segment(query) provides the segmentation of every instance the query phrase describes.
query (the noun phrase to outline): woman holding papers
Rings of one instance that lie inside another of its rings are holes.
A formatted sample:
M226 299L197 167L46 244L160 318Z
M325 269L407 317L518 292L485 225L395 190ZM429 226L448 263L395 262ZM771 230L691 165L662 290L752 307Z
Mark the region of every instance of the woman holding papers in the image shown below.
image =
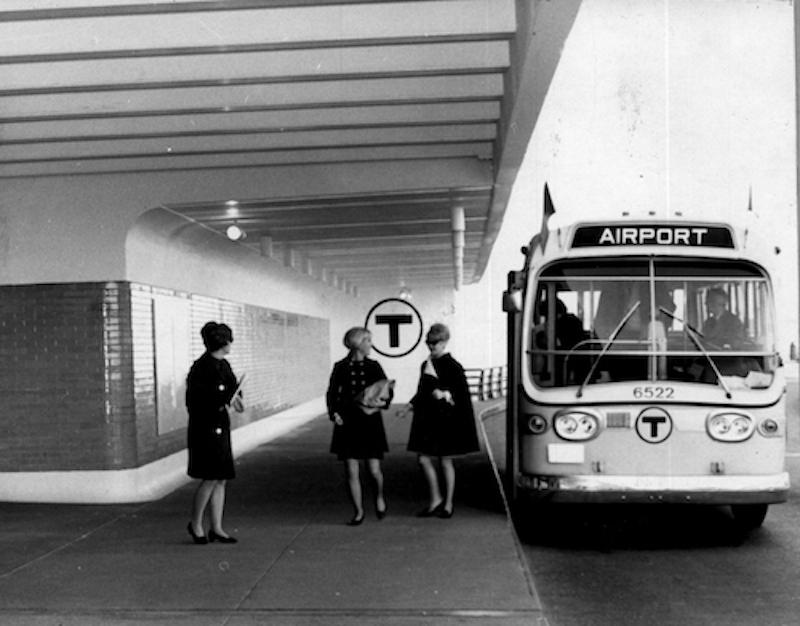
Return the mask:
M354 509L354 516L347 524L353 526L361 524L364 518L364 510L359 470L360 462L365 459L376 488L375 510L379 520L386 515L386 503L383 492L383 477L380 462L388 448L381 410L388 407L391 400L393 381L388 381L380 364L368 357L372 348L370 331L365 328L355 327L346 332L343 342L349 351L348 356L334 364L326 397L329 416L334 425L330 451L344 462L349 493Z
M231 327L211 321L205 324L201 330L201 336L206 349L205 353L193 363L187 378L186 405L189 413L188 436L188 475L201 480L193 499L192 518L187 528L195 544L205 544L215 541L222 543L236 543L236 539L223 531L222 522L225 499L226 481L235 477L235 471L231 447L229 405L239 412L244 410L240 387L229 363L225 358L230 351L233 338ZM203 524L206 507L210 508L210 530L206 537Z

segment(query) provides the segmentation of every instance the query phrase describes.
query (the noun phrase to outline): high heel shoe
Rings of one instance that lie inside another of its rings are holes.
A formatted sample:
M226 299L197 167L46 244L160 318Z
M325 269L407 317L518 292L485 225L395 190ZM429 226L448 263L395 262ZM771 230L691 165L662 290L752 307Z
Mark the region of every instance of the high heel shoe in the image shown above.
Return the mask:
M346 525L351 526L356 526L361 525L364 520L364 513L362 512L359 517L359 515L354 516L350 521L348 521Z
M376 516L378 520L381 520L385 518L387 514L388 507L385 502L384 504L384 508L383 509L379 509L376 503Z
M195 544L202 545L206 544L210 541L206 536L202 535L198 535L194 533L191 522L187 525L187 529Z
M443 502L441 502L433 508L426 508L416 513L416 517L426 518L438 516L440 512L443 508Z
M224 536L219 534L212 530L210 530L208 534L208 541L211 542L217 541L224 544L233 544L238 542L237 538L230 536Z
M450 519L454 513L454 509L452 508L449 510L442 506L438 512L437 516L442 519Z

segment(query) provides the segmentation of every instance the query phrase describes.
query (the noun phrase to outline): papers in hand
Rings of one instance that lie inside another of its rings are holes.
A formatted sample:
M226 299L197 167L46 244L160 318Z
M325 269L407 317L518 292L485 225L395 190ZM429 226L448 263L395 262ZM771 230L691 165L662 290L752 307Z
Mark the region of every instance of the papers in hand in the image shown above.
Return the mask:
M370 385L357 395L355 399L356 403L360 406L363 412L367 414L373 414L383 409L388 408L393 398L395 380L386 379L382 379Z
M242 385L246 377L246 373L241 375L241 377L238 381L237 385L227 405L229 408L236 398L240 398L241 400L242 394Z

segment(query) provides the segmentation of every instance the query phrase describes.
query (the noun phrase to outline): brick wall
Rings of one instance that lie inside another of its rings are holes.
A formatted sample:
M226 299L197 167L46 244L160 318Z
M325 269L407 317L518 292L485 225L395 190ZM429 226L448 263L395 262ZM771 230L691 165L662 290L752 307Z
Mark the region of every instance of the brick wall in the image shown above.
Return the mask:
M0 286L0 392L3 398L3 435L0 439L0 471L119 469L137 467L177 451L185 446L185 427L160 428L158 415L154 301L179 302L178 310L189 311L189 320L179 320L178 328L187 327L186 353L192 355L185 368L204 351L198 330L211 319L231 325L235 341L229 358L236 374L248 373L244 388L249 410L232 416L235 427L264 418L277 411L323 395L329 371L329 323L325 320L138 284L121 282L44 285ZM182 365L178 363L179 378L186 376Z

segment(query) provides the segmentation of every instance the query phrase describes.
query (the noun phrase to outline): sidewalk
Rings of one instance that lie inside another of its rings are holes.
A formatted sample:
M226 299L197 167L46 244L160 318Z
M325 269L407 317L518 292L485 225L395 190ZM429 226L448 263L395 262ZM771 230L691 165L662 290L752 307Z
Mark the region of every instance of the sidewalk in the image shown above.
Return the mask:
M331 426L323 416L243 456L237 463L238 478L229 485L225 528L241 540L237 545L193 546L185 528L194 487L192 483L155 502L137 505L66 505L0 504L0 624L42 625L129 624L310 624L545 624L540 606L520 556L487 454L472 454L457 461L458 480L455 516L449 520L415 518L414 513L424 505L425 491L414 456L404 451L409 423L389 413L386 420L391 450L384 463L389 515L379 522L369 507L364 525L355 528L344 525L351 516L340 465L327 451Z

